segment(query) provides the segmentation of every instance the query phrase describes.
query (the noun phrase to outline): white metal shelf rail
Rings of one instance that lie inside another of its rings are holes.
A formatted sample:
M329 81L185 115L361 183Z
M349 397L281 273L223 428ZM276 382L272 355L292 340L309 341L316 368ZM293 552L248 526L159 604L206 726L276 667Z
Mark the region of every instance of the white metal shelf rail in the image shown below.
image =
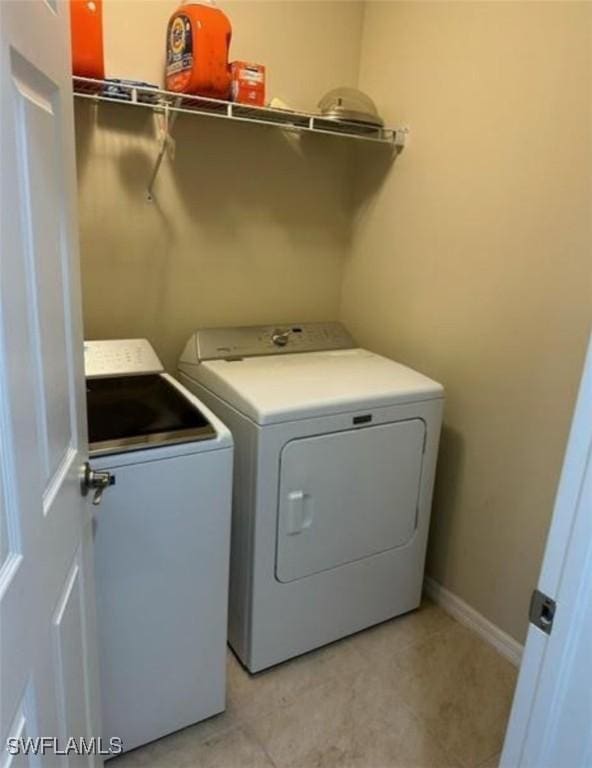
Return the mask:
M148 199L152 200L152 191L161 163L170 141L170 131L178 114L190 114L277 127L288 131L314 133L341 137L389 145L399 151L404 146L407 133L407 128L391 128L334 120L310 113L266 107L251 106L198 96L170 92L150 87L117 82L73 77L74 96L92 100L148 108L164 117L163 132L160 149L148 187Z

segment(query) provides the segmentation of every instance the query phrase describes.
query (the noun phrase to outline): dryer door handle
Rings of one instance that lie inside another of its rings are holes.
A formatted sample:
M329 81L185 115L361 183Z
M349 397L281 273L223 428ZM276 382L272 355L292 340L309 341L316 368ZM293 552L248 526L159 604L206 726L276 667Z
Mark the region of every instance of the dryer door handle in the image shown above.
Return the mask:
M291 535L300 533L311 525L313 516L313 510L312 499L310 495L301 490L288 492L288 511L286 525L286 534Z

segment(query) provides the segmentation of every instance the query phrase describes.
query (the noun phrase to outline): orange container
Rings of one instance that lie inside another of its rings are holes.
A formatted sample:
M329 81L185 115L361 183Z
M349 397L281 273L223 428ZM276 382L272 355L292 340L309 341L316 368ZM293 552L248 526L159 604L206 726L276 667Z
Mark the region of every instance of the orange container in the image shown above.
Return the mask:
M167 90L223 99L228 98L230 90L230 77L228 63L228 56L232 30L229 20L222 11L210 4L189 2L180 6L170 19L167 34L167 48L165 77Z
M257 106L264 106L265 100L265 66L241 61L235 61L230 64L231 80L231 97L232 101L243 104L249 104Z
M74 75L98 79L104 79L105 74L104 67L102 13L102 0L70 0L71 30L72 67Z

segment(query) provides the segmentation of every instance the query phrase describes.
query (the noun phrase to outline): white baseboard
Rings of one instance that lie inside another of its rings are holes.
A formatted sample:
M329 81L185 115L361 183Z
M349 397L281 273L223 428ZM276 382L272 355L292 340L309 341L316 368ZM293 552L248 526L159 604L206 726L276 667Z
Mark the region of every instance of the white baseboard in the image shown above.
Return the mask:
M518 667L522 658L523 647L520 643L491 622L460 598L431 578L426 576L424 580L424 593L436 604L458 621L473 631L485 641L492 645L496 650L513 664Z

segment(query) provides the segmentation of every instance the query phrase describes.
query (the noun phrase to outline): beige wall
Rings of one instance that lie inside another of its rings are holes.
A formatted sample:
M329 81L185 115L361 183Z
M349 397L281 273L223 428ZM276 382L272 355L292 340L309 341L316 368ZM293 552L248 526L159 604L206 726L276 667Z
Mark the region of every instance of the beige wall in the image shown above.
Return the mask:
M354 242L344 275L342 317L361 343L414 366L446 385L447 400L427 572L520 641L524 638L528 599L537 577L592 311L591 169L592 5L583 3L370 3L366 8L359 85L372 94L389 120L411 125L410 144L389 171L382 162L360 162Z
M351 155L347 143L310 135L300 139L270 129L181 116L175 126L176 150L174 162L165 161L156 186L157 202L147 203L145 189L157 151L153 118L147 111L77 102L76 115L85 334L89 338L147 335L171 370L188 335L198 326L301 320L334 319L338 312L342 266L349 240ZM356 84L363 9L360 2L245 2L220 3L233 22L232 58L248 58L268 65L269 91L296 107L313 108L324 91L339 84ZM178 2L105 0L104 23L107 74L161 82L166 22Z

